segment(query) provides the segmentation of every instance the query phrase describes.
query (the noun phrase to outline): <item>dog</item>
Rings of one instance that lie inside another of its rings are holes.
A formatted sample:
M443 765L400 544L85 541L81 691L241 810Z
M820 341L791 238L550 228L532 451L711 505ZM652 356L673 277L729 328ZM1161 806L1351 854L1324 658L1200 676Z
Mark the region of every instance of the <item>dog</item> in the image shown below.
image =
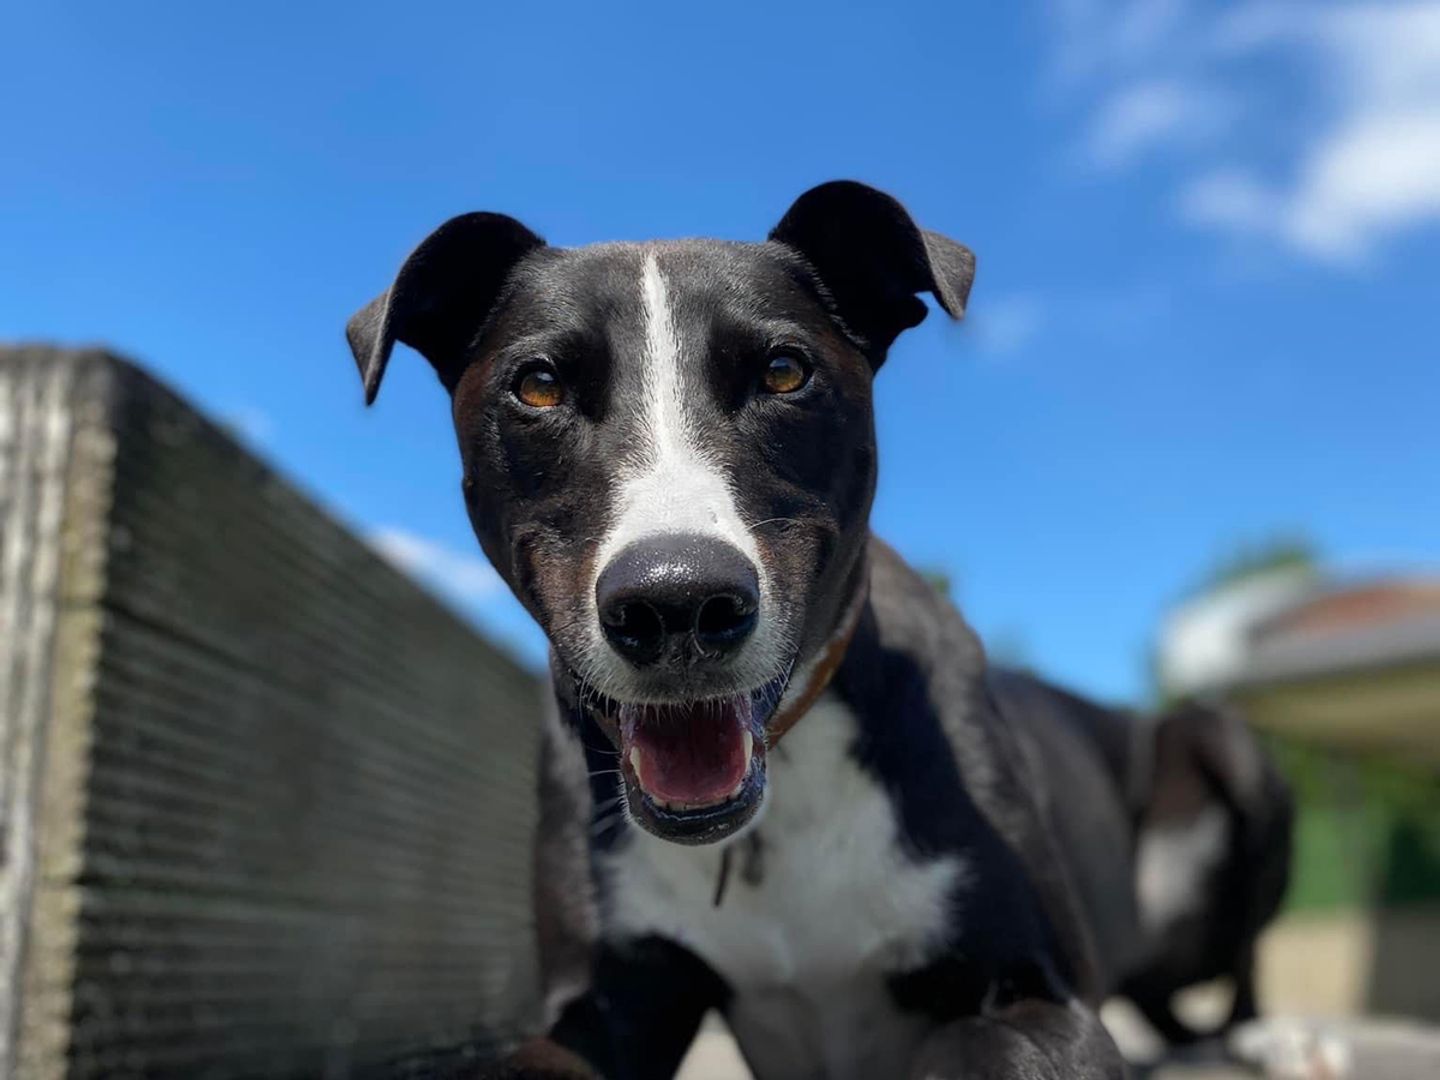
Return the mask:
M1184 700L1158 718L1149 739L1151 762L1136 820L1137 850L1136 884L1144 956L1122 981L1118 991L1133 1002L1171 1048L1222 1038L1230 1028L1258 1017L1255 982L1256 948L1260 932L1279 910L1289 881L1294 808L1290 789L1248 726L1232 707ZM1170 1002L1177 991L1218 977L1230 980L1234 994L1228 1013L1216 1028L1200 1032L1176 1017Z
M372 402L397 341L424 355L449 393L463 467L463 497L480 546L549 638L553 709L545 725L536 917L550 1012L547 1033L509 1058L503 1074L644 1080L672 1076L708 1010L721 1011L759 1078L915 1076L1082 1080L1122 1077L1125 1065L1095 1011L1102 996L1140 962L1132 816L1123 783L1065 696L1033 680L993 670L961 614L868 528L878 469L871 386L897 336L927 316L926 292L948 317L963 316L976 264L967 247L918 226L895 198L857 182L835 180L801 194L762 243L689 240L558 249L506 215L471 212L442 224L405 261L390 287L351 319L346 335Z
M1054 821L1062 844L1073 851L1088 851L1123 834L1132 856L1132 892L1113 888L1084 897L1091 925L1104 923L1101 937L1127 946L1110 954L1108 993L1131 1000L1172 1054L1228 1056L1223 1037L1231 1028L1259 1016L1255 984L1256 951L1260 933L1278 911L1288 885L1294 811L1291 790L1249 726L1232 705L1184 699L1155 717L1103 706L1023 674L992 669L989 679L1040 772L1073 782L1046 789L1064 808ZM1233 985L1233 1001L1220 1024L1198 1031L1176 1016L1171 999L1180 991L1222 977ZM1097 785L1094 770L1063 774L1064 761L1101 762L1104 773ZM1088 775L1088 787L1072 783Z

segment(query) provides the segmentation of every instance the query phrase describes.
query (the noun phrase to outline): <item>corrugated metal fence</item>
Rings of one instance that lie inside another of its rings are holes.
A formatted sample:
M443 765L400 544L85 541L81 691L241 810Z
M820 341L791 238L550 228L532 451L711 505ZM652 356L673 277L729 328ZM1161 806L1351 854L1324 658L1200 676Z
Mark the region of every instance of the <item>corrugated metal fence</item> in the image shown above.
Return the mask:
M534 988L530 890L537 682L209 422L135 368L100 353L0 349L0 1074L20 1077L437 1075L508 1034L532 1006Z

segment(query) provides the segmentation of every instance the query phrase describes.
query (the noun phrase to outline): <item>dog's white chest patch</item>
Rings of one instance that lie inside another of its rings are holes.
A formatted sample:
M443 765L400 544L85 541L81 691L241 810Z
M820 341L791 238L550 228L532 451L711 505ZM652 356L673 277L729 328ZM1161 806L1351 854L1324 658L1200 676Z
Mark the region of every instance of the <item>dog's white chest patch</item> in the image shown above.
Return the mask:
M735 840L732 871L721 906L713 905L722 856L719 848L678 846L635 830L634 841L605 859L608 901L603 932L616 941L658 933L687 947L723 976L734 992L730 1021L749 1063L760 1077L851 1077L891 1075L924 1031L924 1021L898 1013L889 999L885 976L924 965L936 952L955 925L955 902L965 868L956 856L916 862L899 844L897 819L887 794L848 755L857 730L853 713L828 693L769 756L769 786L758 830L760 846L758 874L746 874L748 839Z
M1220 806L1210 806L1189 823L1149 828L1140 837L1136 860L1136 884L1142 922L1148 931L1161 933L1171 924L1205 904L1205 881L1222 860L1229 838L1229 820Z

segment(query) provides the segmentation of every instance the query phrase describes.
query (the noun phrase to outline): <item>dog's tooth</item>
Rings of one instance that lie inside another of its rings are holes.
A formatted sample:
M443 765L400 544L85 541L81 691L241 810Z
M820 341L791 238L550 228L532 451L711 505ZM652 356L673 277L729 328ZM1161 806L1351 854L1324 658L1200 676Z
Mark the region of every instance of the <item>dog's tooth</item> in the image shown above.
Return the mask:
M632 746L630 750L628 759L637 780L643 784L641 770L642 754L639 747Z
M745 771L748 771L751 763L753 752L753 737L750 731L747 729L742 731L742 740Z

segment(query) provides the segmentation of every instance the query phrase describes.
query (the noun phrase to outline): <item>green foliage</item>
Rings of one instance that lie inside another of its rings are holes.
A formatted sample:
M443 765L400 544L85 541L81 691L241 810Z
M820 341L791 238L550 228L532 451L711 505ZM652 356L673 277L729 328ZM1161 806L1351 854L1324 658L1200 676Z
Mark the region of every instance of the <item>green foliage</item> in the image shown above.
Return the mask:
M1318 578L1320 574L1322 561L1317 544L1299 533L1287 536L1281 535L1257 542L1241 542L1218 560L1204 578L1197 592L1203 594L1245 581L1279 572L1295 572Z
M1296 738L1271 735L1265 740L1294 790L1297 806L1294 860L1288 904L1291 909L1307 910L1380 906L1440 900L1440 778L1431 766L1379 754L1357 754L1318 746Z
M951 574L943 568L931 567L921 567L916 569L920 576L943 596L948 599L953 599L953 580Z

